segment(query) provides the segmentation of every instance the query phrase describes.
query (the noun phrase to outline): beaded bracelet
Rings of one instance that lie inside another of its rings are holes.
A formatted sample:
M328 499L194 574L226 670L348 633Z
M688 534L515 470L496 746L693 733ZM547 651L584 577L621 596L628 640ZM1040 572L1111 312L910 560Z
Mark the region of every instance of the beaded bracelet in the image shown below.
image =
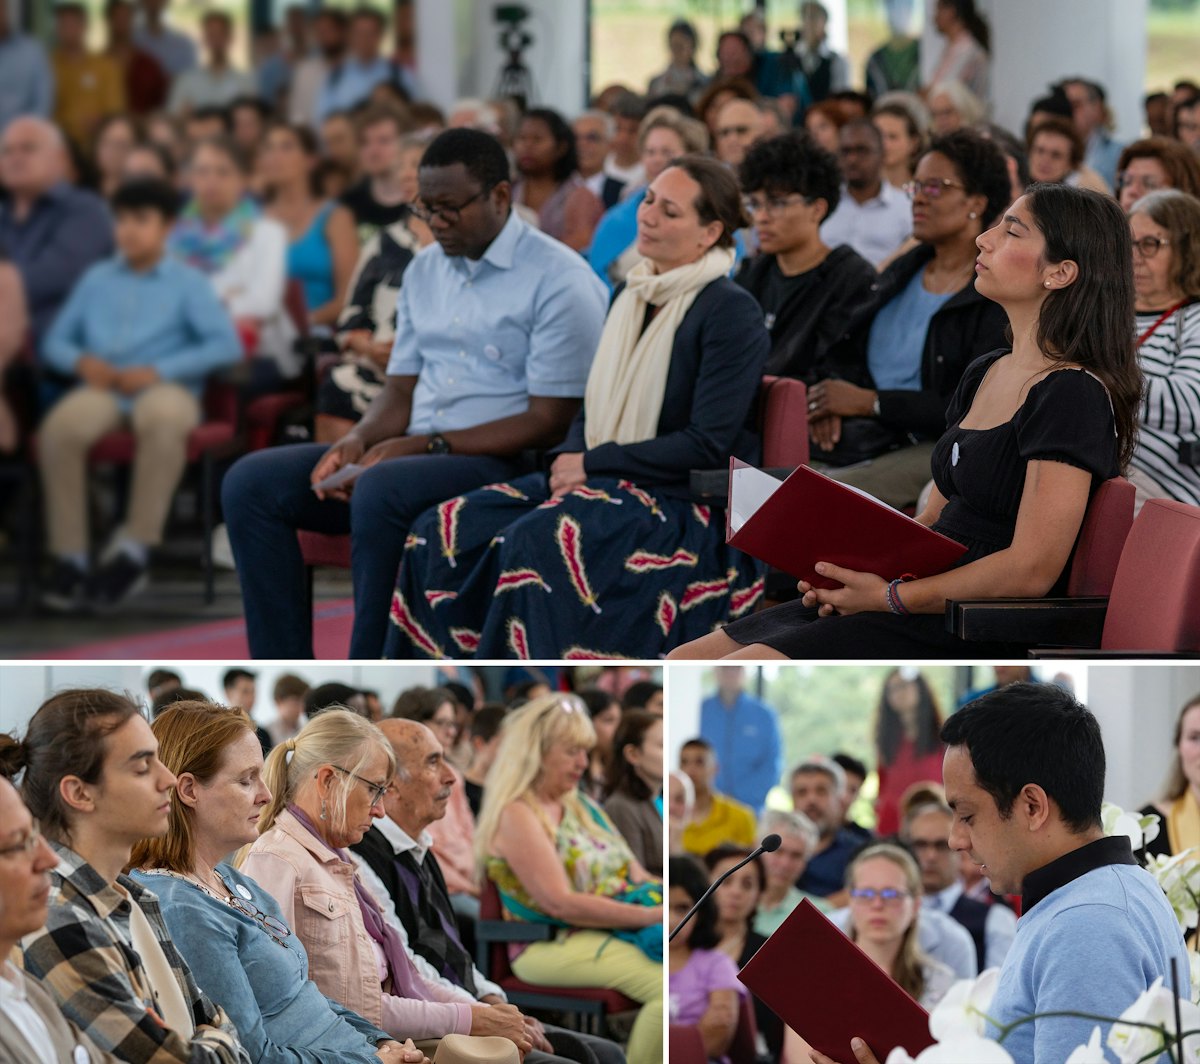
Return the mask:
M901 583L906 581L904 577L894 579L887 585L886 596L889 608L891 612L897 615L904 616L910 615L911 611L904 605L899 595L898 588Z

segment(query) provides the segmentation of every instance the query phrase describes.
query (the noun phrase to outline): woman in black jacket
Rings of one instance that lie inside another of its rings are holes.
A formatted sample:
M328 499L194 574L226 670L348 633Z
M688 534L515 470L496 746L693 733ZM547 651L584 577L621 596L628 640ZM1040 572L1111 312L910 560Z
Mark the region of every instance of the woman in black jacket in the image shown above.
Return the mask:
M727 463L731 455L754 461L760 445L750 419L769 345L759 308L727 275L734 262L733 234L744 222L736 179L726 167L702 156L683 156L655 178L638 210L638 262L613 300L588 378L583 408L554 456L549 475L537 473L449 500L419 517L412 527L392 605L388 657L651 658L751 608L763 590L757 563L726 544L722 518L690 500L689 472Z
M946 409L966 367L976 358L1003 345L1007 317L1002 307L975 292L976 237L995 222L1009 202L1010 188L1004 157L993 143L967 130L936 139L918 164L914 181L905 187L913 200L913 235L922 243L890 265L828 356L835 369L809 389L810 430L815 445L814 462L842 468L831 474L897 507L913 505L928 478L933 444L946 428Z

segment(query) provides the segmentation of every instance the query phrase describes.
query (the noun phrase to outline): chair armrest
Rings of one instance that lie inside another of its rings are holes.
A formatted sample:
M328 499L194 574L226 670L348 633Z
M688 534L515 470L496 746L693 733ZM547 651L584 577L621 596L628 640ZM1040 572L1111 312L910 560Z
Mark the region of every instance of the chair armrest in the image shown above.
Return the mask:
M712 505L722 506L727 502L729 486L729 468L708 470L691 470L689 477L689 489L694 500ZM762 470L777 479L783 480L794 471L795 467L776 467Z
M1084 648L1099 647L1108 601L1105 597L1080 597L1076 598L1017 598L951 601L947 603L945 617L947 631L969 642L1002 642Z
M554 937L555 929L551 925L501 920L480 920L475 923L475 936L477 941L494 942L527 942L548 941Z
M1085 649L1061 647L1062 648L1037 648L1030 651L1030 657L1040 659L1086 659L1109 660L1148 659L1176 658L1183 659L1191 659L1200 658L1200 653L1192 652L1130 651L1116 650Z

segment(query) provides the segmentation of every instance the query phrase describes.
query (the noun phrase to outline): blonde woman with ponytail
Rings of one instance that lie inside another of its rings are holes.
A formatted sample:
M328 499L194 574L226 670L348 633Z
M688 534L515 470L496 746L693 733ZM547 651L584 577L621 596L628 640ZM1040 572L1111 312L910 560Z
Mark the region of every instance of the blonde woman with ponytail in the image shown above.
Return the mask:
M452 1054L477 1064L517 1064L519 1054L532 1048L521 1014L510 1005L465 1005L423 980L407 956L403 942L360 881L346 848L361 840L375 818L384 816L383 799L395 772L395 755L390 743L373 723L345 709L330 709L311 719L297 736L274 748L264 764L263 781L272 796L257 819L259 836L241 861L241 869L274 897L282 917L308 951L311 978L323 994L398 1039L443 1040L439 1064Z
M585 704L575 696L554 694L532 700L504 720L500 745L488 775L476 835L477 863L497 886L508 918L553 924L561 929L553 941L530 943L511 963L515 974L529 983L553 987L602 986L620 991L641 1004L627 1047L628 1064L660 1064L662 1057L661 889L658 904L635 904L621 898L658 883L644 871L604 812L579 790L596 736ZM658 928L658 961L626 933Z

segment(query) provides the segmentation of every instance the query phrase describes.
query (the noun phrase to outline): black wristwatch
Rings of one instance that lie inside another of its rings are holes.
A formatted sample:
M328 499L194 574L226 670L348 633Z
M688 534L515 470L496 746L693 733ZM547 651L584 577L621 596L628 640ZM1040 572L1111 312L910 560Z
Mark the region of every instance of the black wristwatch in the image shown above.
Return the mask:
M451 453L451 448L450 444L442 434L438 433L431 434L426 446L426 453L431 454L442 455Z

